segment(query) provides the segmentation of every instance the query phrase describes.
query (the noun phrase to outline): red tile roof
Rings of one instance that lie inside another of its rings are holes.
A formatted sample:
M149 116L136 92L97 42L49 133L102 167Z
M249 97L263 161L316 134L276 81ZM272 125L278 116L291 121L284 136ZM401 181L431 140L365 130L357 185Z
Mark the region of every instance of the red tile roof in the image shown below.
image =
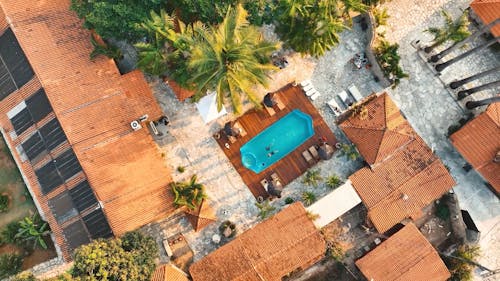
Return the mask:
M277 214L240 235L232 241L190 266L190 272L194 281L229 281L233 280L246 281L280 281L283 276L299 268L304 269L321 259L324 255L326 245L321 235L307 215L306 209L298 202L287 207Z
M499 18L500 18L500 0L475 0L469 5L473 10L479 17L485 25L486 25ZM495 26L491 28L491 33L496 37L500 36L500 24L496 24Z
M367 280L378 281L445 281L450 277L450 273L438 254L432 246L420 232L414 224L410 223L404 227L362 258L356 261L356 264Z
M199 207L194 210L193 211L189 210L185 212L186 217L196 231L200 230L212 223L215 222L217 218L213 210L210 206L207 200L203 200Z
M186 273L185 273L174 265L168 264L164 264L166 265L162 265L158 266L152 276L151 281L189 281L189 280Z
M368 118L363 120L356 116L352 116L339 125L351 140L353 140L363 155L372 155L369 149L377 149L378 153L376 157L370 159L381 159L370 167L365 167L359 170L350 177L352 184L368 209L368 216L379 232L384 232L406 218L416 219L420 217L422 208L438 198L456 184L442 163L434 154L403 117L388 95L384 93L368 101L365 105L368 110ZM364 137L363 131L378 127L392 128L393 134L388 134L389 128L377 146L373 146L374 141ZM361 129L354 131L352 127L369 129ZM382 114L374 111L382 111Z
M195 94L195 91L193 90L188 90L184 88L183 88L173 80L166 78L164 78L163 81L170 86L170 87L178 99L181 102L191 97Z
M493 186L497 193L500 193L500 163L495 163L493 160L500 150L500 103L494 103L489 106L486 111L482 113L473 120L469 122L458 131L450 136L450 140L455 147L472 166Z
M162 112L142 74L138 70L121 76L113 61L102 56L90 62L89 55L93 48L90 42L90 32L81 27L82 23L69 8L70 0L33 1L23 0L0 0L0 35L5 29L6 17L35 73L33 80L0 102L0 125L8 135L14 128L5 113L43 87L54 112L51 117L57 117L67 137L69 144L73 149L84 171L83 177L87 178L103 208L114 234L118 235L166 216L174 210L168 185L171 180L170 172L147 128L135 132L131 129L130 122L145 114L152 120L160 117ZM58 187L46 195L42 194L32 166L15 155L28 184L55 234L57 243L62 247L64 258L69 259L69 253L62 232L62 227L56 222L46 201L71 187L75 180ZM15 140L7 136L7 141L13 148L25 140L24 136L35 130L31 129Z
M400 113L398 108L386 93L378 96L363 105L368 111L367 118L362 118L358 116L354 115L338 124L348 137L357 147L360 153L370 165L383 161L398 149L413 140L415 133L409 124Z

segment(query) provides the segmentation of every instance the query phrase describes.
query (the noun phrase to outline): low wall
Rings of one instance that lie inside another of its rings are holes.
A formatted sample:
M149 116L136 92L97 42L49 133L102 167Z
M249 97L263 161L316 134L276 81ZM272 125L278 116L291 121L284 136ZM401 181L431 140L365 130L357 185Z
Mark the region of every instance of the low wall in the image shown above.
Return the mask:
M367 40L368 43L365 48L365 54L371 65L371 70L374 76L378 79L378 83L384 88L386 88L392 85L392 82L386 78L373 52L374 45L376 37L376 33L375 28L376 24L375 19L371 11L369 11L363 15L368 24L368 28L366 32Z

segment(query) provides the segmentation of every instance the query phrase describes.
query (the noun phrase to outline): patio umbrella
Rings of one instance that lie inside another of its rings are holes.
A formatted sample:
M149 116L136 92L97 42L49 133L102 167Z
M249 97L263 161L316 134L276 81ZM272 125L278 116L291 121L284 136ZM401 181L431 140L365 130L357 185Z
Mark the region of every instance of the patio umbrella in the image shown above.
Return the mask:
M325 142L319 147L318 152L318 153L321 159L326 160L331 159L333 155L334 151L333 147L327 143Z
M229 136L235 136L239 133L237 132L233 129L233 122L231 121L226 123L225 122L224 129L224 133Z
M268 192L271 196L275 196L279 198L281 198L281 194L283 189L283 187L280 181L279 180L275 181L274 180L270 182L269 183L268 188Z
M263 101L265 105L265 106L270 107L274 107L272 106L276 105L276 101L274 99L274 93L267 93L264 97L264 101Z

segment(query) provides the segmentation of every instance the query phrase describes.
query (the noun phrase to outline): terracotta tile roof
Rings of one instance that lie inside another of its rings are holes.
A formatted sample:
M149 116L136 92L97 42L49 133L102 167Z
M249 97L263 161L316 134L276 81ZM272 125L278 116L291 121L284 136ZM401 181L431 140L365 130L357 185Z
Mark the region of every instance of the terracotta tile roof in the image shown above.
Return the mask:
M232 241L190 266L190 272L194 281L218 281L222 280L229 281L233 280L246 281L280 281L283 276L299 268L304 269L321 259L324 255L326 245L321 235L307 215L306 211L299 201L287 207L277 214L240 235Z
M189 210L185 212L186 217L189 221L195 230L196 231L198 231L202 229L212 223L216 221L217 217L216 217L215 213L208 203L208 201L207 200L203 200L199 207L195 210L191 211Z
M368 216L379 232L384 232L406 218L418 219L421 215L421 209L439 197L456 184L442 163L432 152L404 118L400 114L388 95L384 93L369 102L366 106L370 117L365 120L369 124L364 126L363 121L356 117L352 117L346 121L348 126L343 122L341 126L349 138L355 138L357 147L362 147L361 151L369 154L371 139L363 137L360 133L352 134L352 124L356 123L357 128L368 127L374 127L374 124L392 124L386 126L392 128L401 136L409 136L403 141L397 141L399 137L393 142L391 136L383 137L389 139L386 143L383 139L380 144L389 143L389 149L383 147L378 149L385 152L382 160L369 167L365 167L359 170L349 178L357 192L368 209ZM377 109L385 114L375 113ZM386 109L389 103L390 110ZM380 120L392 120L390 122ZM391 112L388 116L387 112Z
M83 169L84 174L79 176L87 179L101 204L115 236L167 215L174 210L168 184L171 180L170 172L146 127L138 131L131 130L130 122L147 113L151 121L160 117L162 112L142 74L138 70L121 76L112 60L102 57L90 62L89 55L93 48L90 42L90 32L81 27L82 23L69 8L70 0L33 1L23 0L0 0L0 35L6 27L6 17L35 73L33 80L0 102L0 125L8 135L14 128L5 113L43 87L54 112L51 116L57 118L65 134ZM56 240L63 250L63 256L68 259L69 255L60 225L56 222L46 201L71 187L71 181L45 195L41 193L38 181L28 161L19 165L40 206L56 236ZM7 138L7 142L14 148L26 139L21 136L16 139ZM20 164L19 156L14 155Z
M386 93L384 93L372 99L368 99L364 106L367 110L367 117L362 119L358 116L354 115L343 121L339 125L348 137L357 147L360 153L370 165L380 162L389 156L396 150L413 140L415 134L408 122L403 117L400 113L398 108Z
M183 88L173 80L166 78L164 78L163 81L171 87L169 88L171 88L178 99L181 102L191 97L195 94L195 91L191 90L186 90L188 89Z
M410 223L404 227L362 258L356 261L356 265L368 280L377 281L405 281L409 280L414 281L445 281L451 276L445 265L438 254L432 246L420 232L414 224Z
M189 280L186 273L185 273L174 265L168 264L164 264L166 265L162 265L158 266L152 276L151 281L189 281Z
M500 18L500 0L475 0L469 5L473 10L479 17L485 25L499 18ZM491 30L491 32L495 37L500 36L500 24L496 24Z
M494 187L497 193L500 193L500 163L493 162L494 157L500 150L500 103L494 103L489 106L486 111L477 116L475 119L469 122L458 131L450 136L450 140L455 147L472 166Z

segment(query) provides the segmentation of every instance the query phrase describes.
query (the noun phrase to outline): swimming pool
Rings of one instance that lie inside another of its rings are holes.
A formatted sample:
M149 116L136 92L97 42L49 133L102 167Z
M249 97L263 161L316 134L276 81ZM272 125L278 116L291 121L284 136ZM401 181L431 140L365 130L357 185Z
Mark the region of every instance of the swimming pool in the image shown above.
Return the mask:
M246 143L240 149L243 165L257 174L264 170L287 155L307 140L314 135L314 131L311 116L297 109L291 112L277 121Z

